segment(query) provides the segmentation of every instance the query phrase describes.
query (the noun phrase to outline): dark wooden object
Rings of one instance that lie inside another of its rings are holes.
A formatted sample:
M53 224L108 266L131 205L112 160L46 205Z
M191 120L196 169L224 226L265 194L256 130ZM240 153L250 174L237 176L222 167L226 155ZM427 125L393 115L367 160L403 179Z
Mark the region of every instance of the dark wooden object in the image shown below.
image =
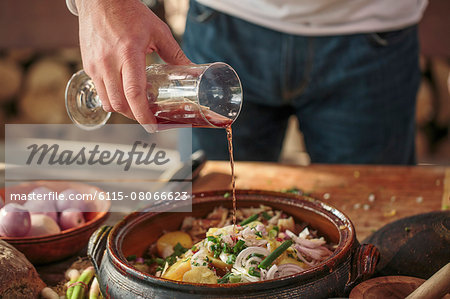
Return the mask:
M403 276L387 276L385 277L379 277L368 280L356 286L351 292L349 298L352 299L368 299L372 298L395 299L403 299L411 293L425 281L419 278Z
M427 279L445 265L450 262L450 211L438 211L405 218L386 225L364 241L375 245L380 251L381 258L377 268L377 275L384 276L393 275L412 276Z

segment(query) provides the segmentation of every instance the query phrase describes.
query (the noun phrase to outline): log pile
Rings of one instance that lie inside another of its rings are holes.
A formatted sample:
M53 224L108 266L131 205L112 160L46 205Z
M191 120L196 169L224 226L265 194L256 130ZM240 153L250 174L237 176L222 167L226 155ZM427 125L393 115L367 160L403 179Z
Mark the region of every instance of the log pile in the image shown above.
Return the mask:
M0 51L0 119L1 123L0 138L4 137L3 125L7 123L36 124L52 124L71 123L65 109L65 101L64 97L66 85L72 74L82 69L81 56L78 48L68 48L55 51L39 52L29 49L15 49ZM131 123L126 118L115 114L110 123Z
M416 147L419 161L433 163L450 163L450 63L449 59L437 57L427 58L421 57L422 82L417 96L416 117L417 128L416 143Z

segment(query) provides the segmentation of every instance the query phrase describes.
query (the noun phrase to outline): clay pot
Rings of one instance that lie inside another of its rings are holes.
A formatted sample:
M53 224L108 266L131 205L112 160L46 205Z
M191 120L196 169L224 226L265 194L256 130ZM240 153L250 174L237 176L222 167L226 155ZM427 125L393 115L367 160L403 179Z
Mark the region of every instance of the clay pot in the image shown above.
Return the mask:
M373 245L360 245L357 241L353 224L343 213L329 205L305 196L263 191L241 191L237 190L237 208L256 206L263 204L285 212L300 221L306 222L311 227L318 230L329 241L337 244L337 248L331 257L322 263L303 272L290 276L262 282L235 284L197 284L173 281L152 276L137 270L128 263L125 257L132 254L141 255L165 231L178 230L185 216L204 217L217 206L232 207L232 200L223 196L227 191L222 191L193 194L192 213L171 212L161 213L134 213L129 215L113 227L104 226L95 232L91 237L88 248L88 255L96 268L101 290L105 298L271 298L323 298L347 295L354 285L368 278L372 275L379 257L378 251Z

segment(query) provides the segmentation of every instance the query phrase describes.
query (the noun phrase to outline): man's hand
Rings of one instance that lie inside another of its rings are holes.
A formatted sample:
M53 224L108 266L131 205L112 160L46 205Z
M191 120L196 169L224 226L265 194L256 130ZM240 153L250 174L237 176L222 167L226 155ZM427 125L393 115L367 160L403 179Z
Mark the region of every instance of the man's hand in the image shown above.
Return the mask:
M86 72L93 80L105 111L114 111L119 112L130 118L137 120L141 124L155 124L156 120L150 109L146 94L145 57L147 53L157 52L164 61L170 64L189 64L190 62L186 57L173 37L168 26L162 21L149 9L138 0L110 0L106 1L98 0L76 0L79 17L79 25L80 45L83 62L83 67Z

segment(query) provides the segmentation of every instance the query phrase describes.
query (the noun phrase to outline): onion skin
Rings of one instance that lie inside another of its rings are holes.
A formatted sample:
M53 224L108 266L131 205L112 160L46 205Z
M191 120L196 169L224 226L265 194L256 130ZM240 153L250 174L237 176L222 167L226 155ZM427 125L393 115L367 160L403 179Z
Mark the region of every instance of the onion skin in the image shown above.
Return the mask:
M31 215L36 214L41 214L46 215L50 217L56 222L58 222L58 213L57 213L55 205L53 201L44 201L28 200L24 205L24 207L28 209Z
M71 208L75 208L80 210L83 211L83 202L80 200L73 199L69 199L70 197L74 198L74 196L80 196L78 191L73 189L67 189L61 192L61 195L62 193L64 199L62 200L58 200L56 203L56 208L58 212L63 212L63 211Z
M83 214L79 209L71 208L70 209L64 210L61 214L59 223L61 230L64 230L79 226L80 225L84 223L85 223L85 218L84 220Z
M27 235L30 230L31 226L31 222L30 213L22 206L18 204L14 203L9 203L3 207L0 211L0 235L10 237L22 237Z
M50 217L46 215L40 214L34 214L32 215L31 216L31 228L27 236L34 237L46 235L52 235L57 234L61 231L57 223Z
M296 274L304 270L300 266L293 264L288 263L286 264L278 265L274 265L268 270L264 279L265 280L267 280L279 278Z

